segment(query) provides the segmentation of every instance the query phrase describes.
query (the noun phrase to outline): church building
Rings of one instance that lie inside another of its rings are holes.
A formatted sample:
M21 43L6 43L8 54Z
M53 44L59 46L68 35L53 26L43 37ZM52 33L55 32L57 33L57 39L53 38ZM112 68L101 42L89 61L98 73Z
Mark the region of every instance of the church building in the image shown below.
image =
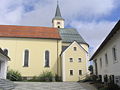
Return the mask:
M27 26L7 25L0 25L0 45L7 53L11 60L8 64L8 69L11 69L16 70L20 72L23 78L32 78L33 76L37 76L41 74L44 71L50 71L55 75L57 74L60 78L61 76L62 81L78 81L88 73L88 59L89 61L88 48L89 46L84 40L81 36L76 29L70 28L65 28L64 25L65 20L62 17L60 10L59 5L57 5L55 16L52 20L52 27L47 27L31 26Z

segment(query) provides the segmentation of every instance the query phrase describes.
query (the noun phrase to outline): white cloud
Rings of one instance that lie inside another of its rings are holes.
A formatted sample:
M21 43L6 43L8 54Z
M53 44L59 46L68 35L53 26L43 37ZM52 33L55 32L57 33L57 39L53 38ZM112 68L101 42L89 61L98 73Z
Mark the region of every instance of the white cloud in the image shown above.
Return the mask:
M55 12L56 6L56 0L1 0L0 7L0 12L1 10L0 17L0 23L2 24L3 21L3 24L14 24L29 25L35 25L46 26L50 26L51 24L51 20L53 17ZM79 18L91 19L101 17L105 15L110 14L112 10L114 10L117 6L118 4L114 2L119 1L117 0L60 0L59 3L60 3L61 11L63 16L66 20L66 24L70 23L70 21L75 20L73 19ZM34 10L31 12L25 13L27 12L23 12L26 7L29 6L29 5L34 7ZM16 10L19 15L17 17ZM19 21L21 18L21 23L19 23ZM3 19L4 17L5 19L5 20ZM5 17L7 16L8 18ZM11 14L12 12L12 16ZM18 18L20 19L17 19Z
M89 43L90 46L94 48L92 51L95 51L101 43L110 32L116 23L117 22L103 21L97 22L93 21L91 22L87 22L73 21L71 24L71 26L76 28L81 35L82 36L83 36L85 40Z
M88 19L93 19L104 16L110 14L112 10L113 10L118 6L113 2L116 0L83 0L85 1L81 0L65 0L63 1L61 0L60 3L61 12L63 17L66 21L66 25L68 25L72 20L76 19L80 18L79 19L83 18L87 20ZM51 21L55 13L56 5L56 0L51 0L53 1L47 0L45 0L41 2L35 4L35 10L32 12L25 14L24 13L24 18L20 21L22 21L22 24L29 25L51 26ZM31 20L32 22L29 21ZM24 22L26 23L23 23Z

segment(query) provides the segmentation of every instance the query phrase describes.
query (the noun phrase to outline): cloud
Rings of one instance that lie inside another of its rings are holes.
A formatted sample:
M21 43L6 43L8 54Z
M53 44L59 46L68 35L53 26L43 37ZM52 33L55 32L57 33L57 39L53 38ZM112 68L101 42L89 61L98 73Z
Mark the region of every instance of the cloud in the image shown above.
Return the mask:
M51 20L53 17L55 12L56 6L56 0L1 0L0 7L0 12L1 10L0 17L1 21L0 20L1 25L3 21L3 24L17 24L15 23L22 25L34 25L47 26L51 26ZM81 20L83 19L88 20L97 19L98 17L102 17L102 16L110 14L112 10L113 10L119 5L116 3L115 2L119 0L60 0L59 2L61 9L62 14L66 21L66 25L68 25L71 21L75 19L79 19ZM16 10L19 15L17 17ZM11 17L11 12L14 15L12 16ZM2 20L1 18L5 18L5 20ZM8 16L8 18L4 17L7 16ZM18 21L22 20L21 21L21 22ZM14 18L15 17L17 18ZM10 18L12 19L9 19ZM18 18L20 19L17 19ZM13 20L14 19L16 20Z
M117 6L117 4L115 4L115 1L117 0L83 0L85 1L81 0L66 0L62 1L62 0L59 2L61 11L63 18L65 18L66 22L64 23L67 25L69 25L70 22L75 19L78 19L83 20L81 19L89 20L98 19L96 18L102 17L111 13L113 9L114 10ZM51 0L53 1L47 0L45 0L41 2L42 1L40 0L40 2L36 3L34 7L36 9L32 12L25 13L23 19L21 21L22 23L20 24L30 25L51 26L51 21L54 16L56 7L56 0ZM28 22L31 20L33 22Z
M74 21L71 23L71 26L76 28L81 35L81 37L82 35L88 44L89 42L90 48L91 46L93 50L92 51L92 52L96 50L101 43L106 37L110 32L114 26L117 22L104 21L96 22L97 21L88 22Z

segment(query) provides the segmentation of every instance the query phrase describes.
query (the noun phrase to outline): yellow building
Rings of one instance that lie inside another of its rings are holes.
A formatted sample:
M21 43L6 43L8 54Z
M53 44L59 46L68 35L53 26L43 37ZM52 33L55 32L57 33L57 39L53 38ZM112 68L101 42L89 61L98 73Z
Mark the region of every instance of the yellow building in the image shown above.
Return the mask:
M77 81L84 75L88 72L87 68L88 56L88 45L77 31L76 29L68 28L64 28L64 20L61 15L59 7L59 5L57 5L56 13L55 16L52 21L53 27L43 27L25 26L5 25L0 25L0 44L3 49L7 50L9 57L10 55L11 60L12 61L8 63L8 67L9 69L18 70L22 75L22 77L25 77L30 78L34 76L40 75L43 71L51 71L54 75L56 74L61 77L63 81Z

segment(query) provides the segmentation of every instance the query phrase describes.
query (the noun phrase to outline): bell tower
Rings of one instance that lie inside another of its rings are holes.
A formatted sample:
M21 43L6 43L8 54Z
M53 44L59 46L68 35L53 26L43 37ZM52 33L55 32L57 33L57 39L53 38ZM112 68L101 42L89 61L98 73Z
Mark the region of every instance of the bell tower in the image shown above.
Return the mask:
M55 16L52 20L52 26L55 28L64 28L64 19L62 18L59 6L58 2L57 1L57 6Z

